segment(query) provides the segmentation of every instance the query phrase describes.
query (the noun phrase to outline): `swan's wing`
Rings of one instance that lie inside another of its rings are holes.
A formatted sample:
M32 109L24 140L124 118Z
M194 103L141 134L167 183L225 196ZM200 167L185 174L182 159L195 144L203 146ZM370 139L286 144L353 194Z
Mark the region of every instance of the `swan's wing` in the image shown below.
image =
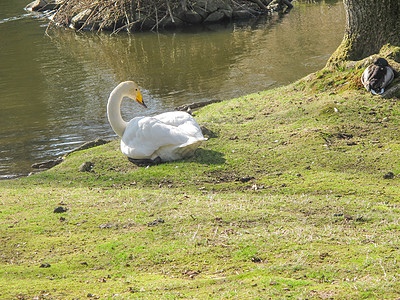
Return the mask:
M128 123L121 141L121 151L127 156L136 159L154 158L154 156L159 149L163 147L168 147L169 151L173 151L174 148L178 148L184 145L190 144L192 139L194 143L196 140L178 126L177 127L163 122L155 117L141 117L139 118L134 118Z
M166 124L172 125L176 127L186 122L194 120L192 116L185 112L179 111L174 111L170 112L166 112L155 116L153 117L161 121Z
M172 112L168 112L154 116L154 117L164 123L164 124L173 126L180 129L180 131L187 135L200 140L204 140L202 132L199 125L191 115L185 112L177 111Z

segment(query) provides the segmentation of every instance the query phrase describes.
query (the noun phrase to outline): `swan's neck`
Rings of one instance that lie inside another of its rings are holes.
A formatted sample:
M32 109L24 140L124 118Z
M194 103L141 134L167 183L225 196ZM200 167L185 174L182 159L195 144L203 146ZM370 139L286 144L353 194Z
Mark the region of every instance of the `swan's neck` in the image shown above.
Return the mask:
M113 130L118 136L122 137L127 126L127 122L124 121L121 115L121 104L123 97L127 94L123 86L120 84L112 91L108 100L107 111L108 119Z

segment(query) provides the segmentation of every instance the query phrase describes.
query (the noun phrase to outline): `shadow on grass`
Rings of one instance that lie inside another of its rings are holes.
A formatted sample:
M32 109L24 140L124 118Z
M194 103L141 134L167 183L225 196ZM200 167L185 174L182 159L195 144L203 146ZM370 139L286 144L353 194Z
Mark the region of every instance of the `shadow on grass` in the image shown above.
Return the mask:
M223 158L223 154L219 152L211 150L199 149L197 149L194 156L188 160L186 161L196 162L201 164L214 165L219 165L224 164L226 160ZM166 163L168 162L161 162L161 160L160 159L156 160L144 159L134 159L128 158L129 161L139 167L147 167L154 166Z

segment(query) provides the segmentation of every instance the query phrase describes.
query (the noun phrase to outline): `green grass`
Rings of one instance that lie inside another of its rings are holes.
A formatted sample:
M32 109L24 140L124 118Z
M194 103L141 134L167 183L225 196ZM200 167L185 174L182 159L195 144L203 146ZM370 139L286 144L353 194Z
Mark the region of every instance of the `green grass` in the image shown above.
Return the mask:
M207 106L196 113L196 119L215 133L190 159L144 168L133 166L119 151L118 141L72 154L61 164L50 170L25 178L0 182L0 299L113 299L347 299L395 299L399 297L400 249L400 182L399 99L382 99L363 92L357 80L358 72L347 71L332 73L321 71L291 85ZM79 172L79 166L88 160L94 164L92 172ZM60 205L69 209L59 214L52 211ZM387 180L384 175L393 172L395 177Z

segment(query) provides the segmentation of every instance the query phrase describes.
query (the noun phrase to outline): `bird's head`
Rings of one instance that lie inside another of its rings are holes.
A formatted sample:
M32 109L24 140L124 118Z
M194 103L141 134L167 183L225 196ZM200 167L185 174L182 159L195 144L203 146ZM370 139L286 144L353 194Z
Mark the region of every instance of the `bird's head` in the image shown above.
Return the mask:
M126 96L132 99L133 99L141 105L147 108L147 107L143 100L142 95L137 84L135 82L131 81L130 81L125 82L125 83L127 87L127 94Z
M381 67L385 67L389 65L387 60L383 58L379 58L375 60L374 65L381 66Z

